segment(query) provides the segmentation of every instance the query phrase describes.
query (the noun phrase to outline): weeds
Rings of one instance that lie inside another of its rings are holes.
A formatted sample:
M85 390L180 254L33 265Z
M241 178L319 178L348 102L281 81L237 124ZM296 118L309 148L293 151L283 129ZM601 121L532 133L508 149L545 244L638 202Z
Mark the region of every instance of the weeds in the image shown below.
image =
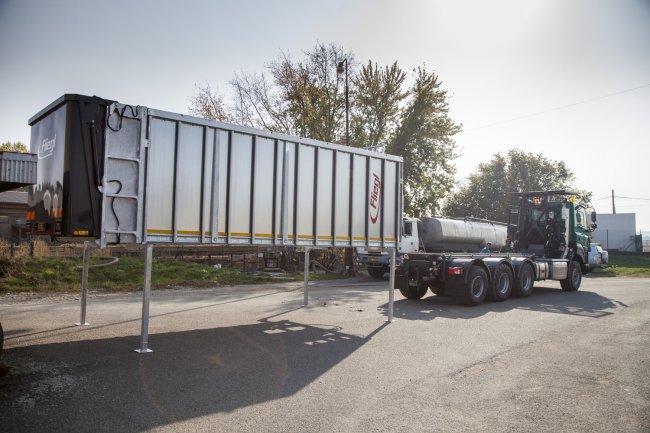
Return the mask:
M593 270L593 276L610 277L622 276L627 277L650 277L650 257L641 255L630 254L610 253L609 258L609 263L603 268L597 268Z
M82 258L67 258L41 257L29 259L0 259L0 291L76 291L80 286ZM250 284L273 281L272 277L267 274L251 274L232 269L216 269L210 266L195 263L156 258L153 262L152 273L152 286L157 287L166 287L174 285L182 285L198 287L206 287L220 285ZM142 287L144 275L144 260L140 257L122 257L115 266L91 269L89 273L89 289L94 290L111 291L134 290ZM91 264L100 262L91 258Z

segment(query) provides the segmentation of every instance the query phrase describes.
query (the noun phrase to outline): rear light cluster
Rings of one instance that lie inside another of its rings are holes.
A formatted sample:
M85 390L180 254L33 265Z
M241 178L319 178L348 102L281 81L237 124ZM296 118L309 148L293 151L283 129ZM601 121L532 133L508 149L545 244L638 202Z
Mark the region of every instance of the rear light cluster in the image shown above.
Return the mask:
M447 270L447 274L450 275L463 275L464 273L464 268L462 267L449 267Z

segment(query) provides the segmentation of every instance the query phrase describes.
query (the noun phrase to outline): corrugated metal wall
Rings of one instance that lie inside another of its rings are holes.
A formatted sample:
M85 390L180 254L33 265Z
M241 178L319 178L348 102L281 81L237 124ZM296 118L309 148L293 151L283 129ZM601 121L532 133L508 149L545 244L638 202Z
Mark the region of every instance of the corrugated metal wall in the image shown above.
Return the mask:
M0 191L6 191L17 188L22 186L29 185L36 183L37 175L37 155L33 154L29 154L12 152L0 152Z

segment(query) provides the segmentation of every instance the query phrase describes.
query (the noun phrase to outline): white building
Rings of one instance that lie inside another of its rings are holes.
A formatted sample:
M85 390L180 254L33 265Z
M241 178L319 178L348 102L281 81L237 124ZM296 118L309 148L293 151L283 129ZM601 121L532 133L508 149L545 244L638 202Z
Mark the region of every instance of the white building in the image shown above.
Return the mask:
M636 213L618 213L616 214L598 214L597 219L597 228L593 234L595 241L601 243L604 249L611 251L632 252L636 252L635 238L636 232Z

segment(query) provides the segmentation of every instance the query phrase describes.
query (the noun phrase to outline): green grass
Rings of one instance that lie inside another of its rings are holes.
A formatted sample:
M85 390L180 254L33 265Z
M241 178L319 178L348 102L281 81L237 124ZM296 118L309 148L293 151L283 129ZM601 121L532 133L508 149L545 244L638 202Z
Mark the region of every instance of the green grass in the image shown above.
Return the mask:
M622 276L623 277L650 277L650 257L646 256L631 254L614 254L610 253L608 265L604 268L598 268L594 270L592 274L595 276L610 277Z
M75 291L80 289L82 259L49 258L17 259L0 259L0 292L17 291ZM183 285L197 287L205 287L219 285L249 284L278 281L267 274L243 272L233 269L216 269L207 265L163 259L154 259L152 271L152 287L166 287L172 285ZM122 257L116 265L102 268L89 269L89 286L90 290L112 291L133 290L143 287L144 267L143 258Z

